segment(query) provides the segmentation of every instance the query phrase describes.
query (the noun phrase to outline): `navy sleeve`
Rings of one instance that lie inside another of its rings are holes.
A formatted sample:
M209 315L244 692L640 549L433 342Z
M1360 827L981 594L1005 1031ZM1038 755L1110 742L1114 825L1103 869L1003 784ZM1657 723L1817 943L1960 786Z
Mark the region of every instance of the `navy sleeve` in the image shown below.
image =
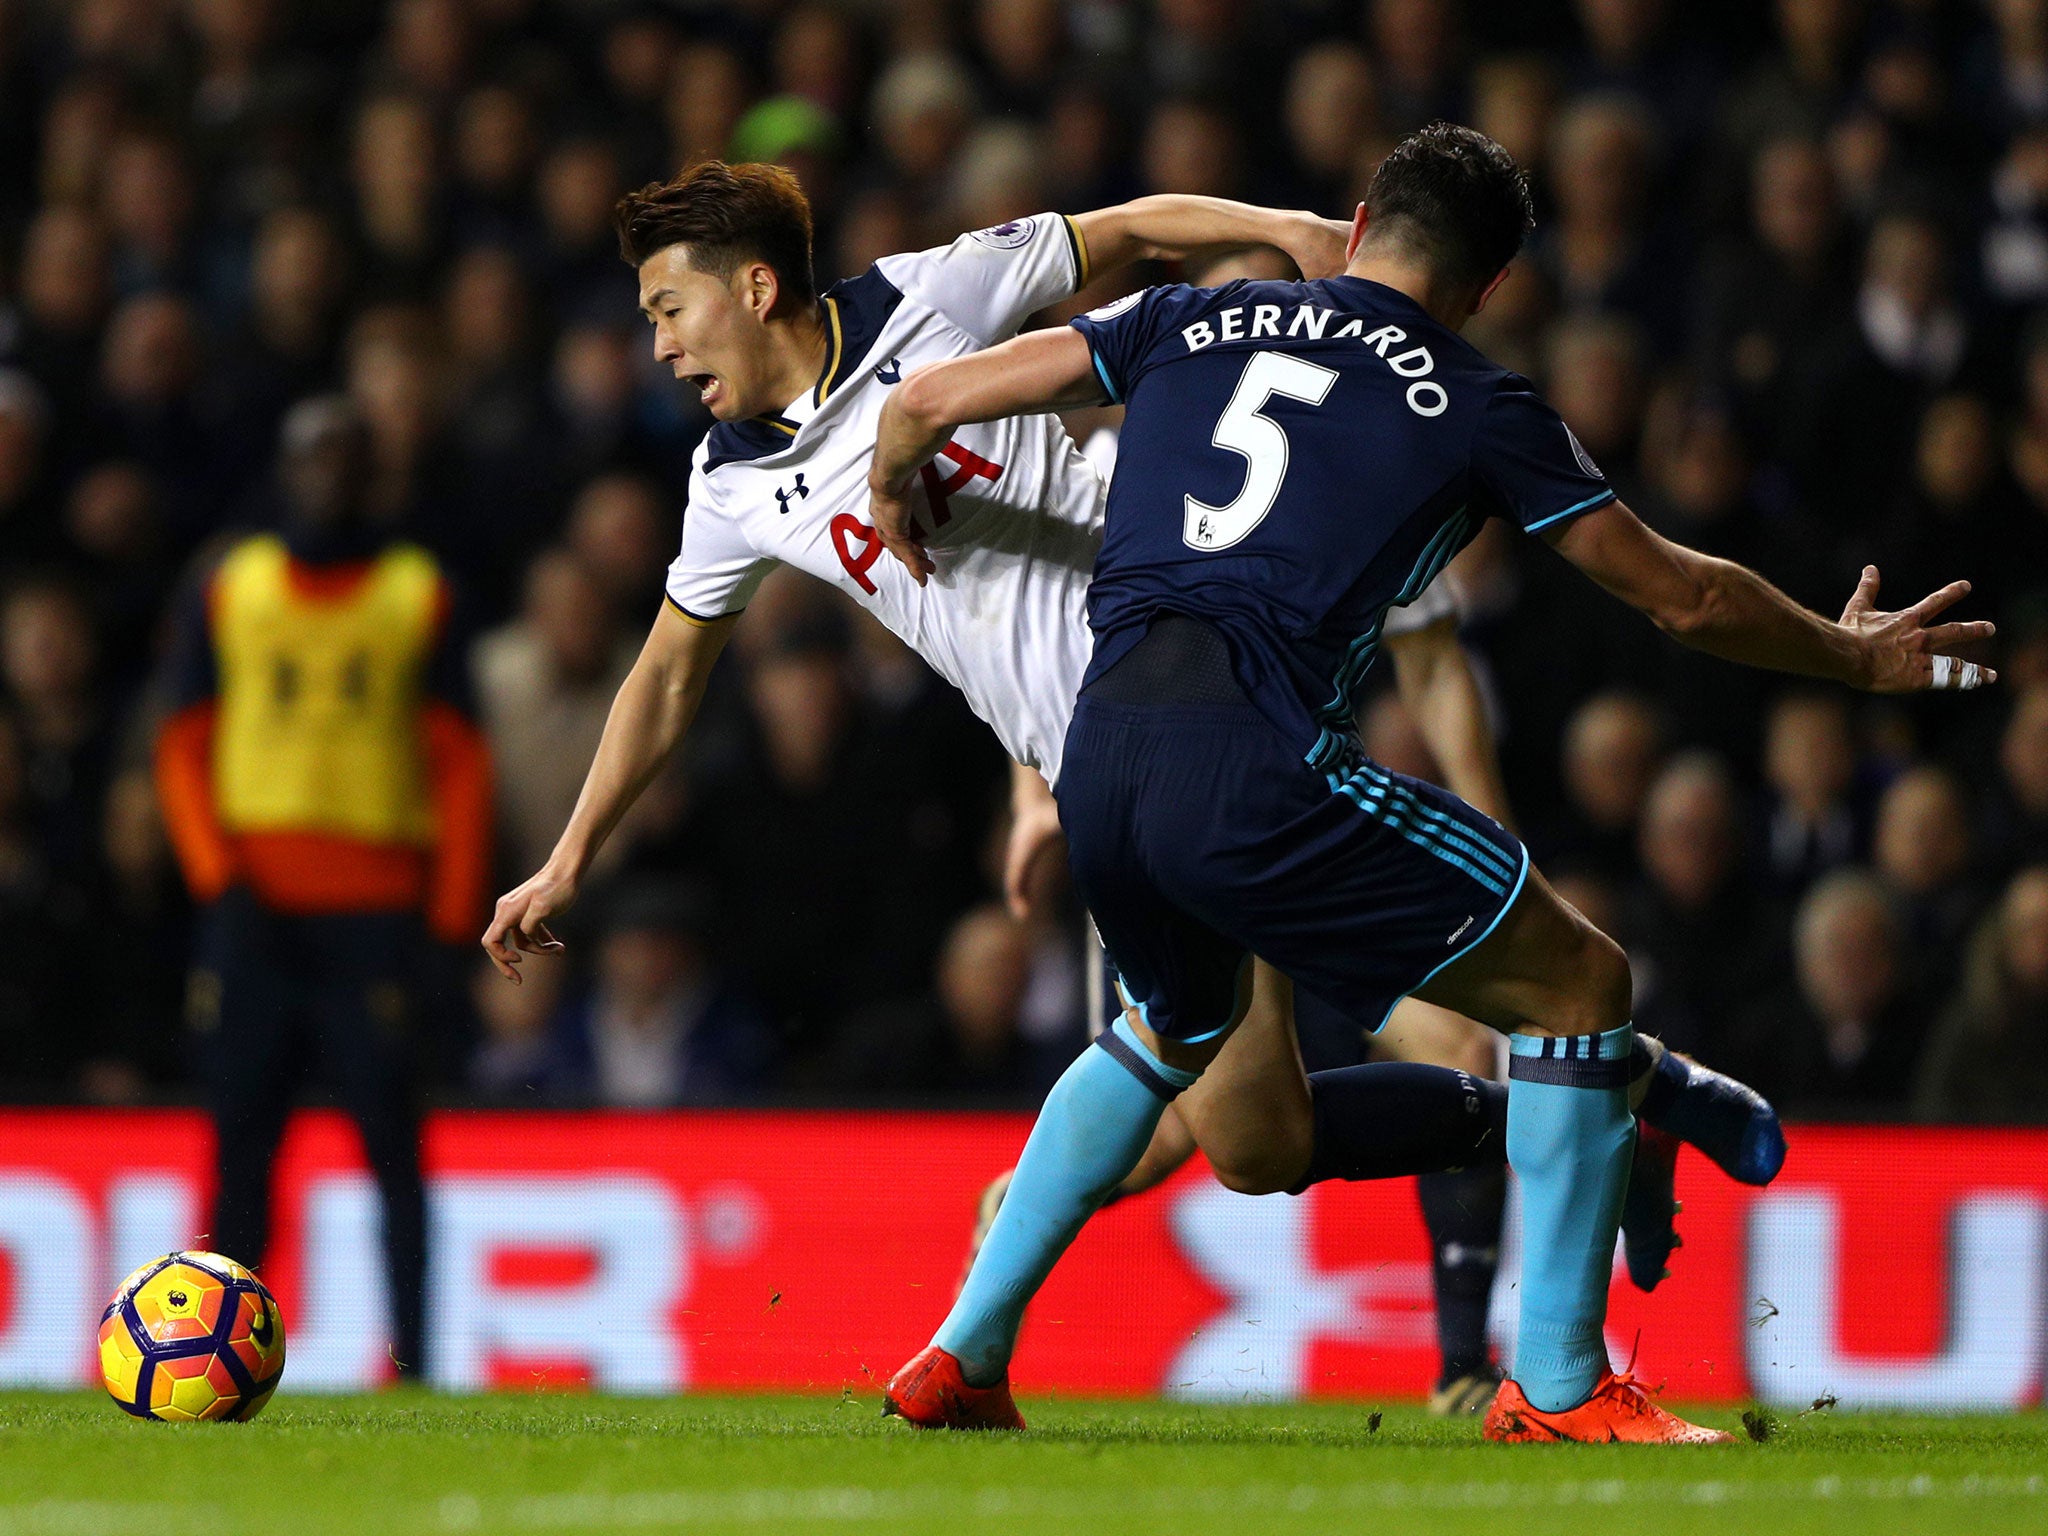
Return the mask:
M1511 374L1502 381L1487 406L1475 434L1471 460L1473 476L1487 500L1489 513L1504 517L1530 533L1559 527L1567 520L1613 501L1615 494L1596 465L1554 409L1542 400L1526 379Z
M1151 353L1161 338L1195 320L1214 298L1213 292L1176 284L1140 291L1092 311L1069 322L1089 341L1097 374L1111 403L1123 403L1152 360Z

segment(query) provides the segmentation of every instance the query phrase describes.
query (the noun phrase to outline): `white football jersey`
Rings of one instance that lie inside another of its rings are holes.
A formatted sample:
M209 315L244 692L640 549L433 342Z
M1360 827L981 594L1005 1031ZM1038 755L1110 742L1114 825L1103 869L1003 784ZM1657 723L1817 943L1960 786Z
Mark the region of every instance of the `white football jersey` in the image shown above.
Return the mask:
M773 566L784 562L839 586L961 690L1015 758L1055 779L1067 726L1092 647L1084 600L1101 536L1105 486L1051 414L964 427L921 474L936 574L921 588L884 548L868 520L867 476L882 405L902 373L922 364L963 355L1008 338L1031 313L1071 295L1088 279L1086 248L1072 219L1049 213L965 235L946 248L885 258L863 275L835 285L822 299L830 342L825 370L814 389L779 415L716 425L695 453L680 550L667 575L667 595L685 617L705 622L740 611Z
M782 562L839 586L958 688L1012 756L1056 782L1064 737L1092 650L1085 598L1101 536L1110 443L1100 471L1076 449L1056 416L1035 415L964 427L921 474L935 575L921 588L884 548L868 520L867 477L882 404L905 370L973 352L1008 338L1031 313L1071 295L1089 279L1085 244L1071 218L1045 214L962 236L946 248L885 258L863 275L835 285L822 299L830 342L825 370L814 389L776 416L716 425L695 453L679 554L667 573L667 598L688 618L704 623L743 610L766 573ZM1419 627L1457 610L1441 578L1406 609L1388 613L1386 633Z

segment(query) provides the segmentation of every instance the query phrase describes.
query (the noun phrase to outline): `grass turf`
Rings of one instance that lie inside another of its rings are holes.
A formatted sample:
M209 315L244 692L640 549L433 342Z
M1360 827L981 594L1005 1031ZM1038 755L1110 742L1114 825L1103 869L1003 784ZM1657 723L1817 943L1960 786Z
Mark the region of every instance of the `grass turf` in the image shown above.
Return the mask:
M319 1533L900 1530L1095 1533L1315 1532L1541 1533L1638 1526L1664 1536L1701 1532L2048 1533L2048 1420L2039 1414L1993 1418L1853 1416L1826 1410L1782 1421L1766 1441L1719 1449L1487 1446L1474 1423L1433 1422L1414 1409L1355 1406L1230 1407L1026 1400L1027 1436L926 1435L877 1416L878 1398L701 1396L656 1401L561 1395L448 1398L400 1392L373 1398L284 1398L251 1425L162 1426L128 1420L103 1398L81 1394L0 1394L0 1535L270 1531ZM1708 1411L1701 1419L1736 1428L1736 1414Z

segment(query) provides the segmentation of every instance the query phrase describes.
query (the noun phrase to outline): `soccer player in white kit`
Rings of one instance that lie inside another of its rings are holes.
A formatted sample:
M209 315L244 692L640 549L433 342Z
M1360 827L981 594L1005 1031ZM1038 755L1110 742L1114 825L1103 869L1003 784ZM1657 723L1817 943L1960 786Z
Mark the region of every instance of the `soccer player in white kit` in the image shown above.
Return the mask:
M483 946L513 982L524 954L560 950L546 922L571 904L598 849L686 732L733 625L766 574L784 562L834 584L871 612L963 692L1015 760L1053 780L1091 644L1084 601L1101 531L1104 486L1052 415L996 421L957 433L921 472L937 573L920 585L885 550L866 517L868 467L883 401L908 368L977 351L1014 333L1029 315L1078 291L1096 270L1209 245L1272 244L1312 276L1340 267L1346 228L1316 217L1197 197L1159 196L1076 217L1046 214L971 233L938 250L889 257L819 297L812 292L809 211L794 178L778 167L703 163L620 204L621 253L640 270L642 308L656 329L656 356L696 389L717 422L695 453L680 552L668 574L665 605L617 698L578 804L546 865L498 903ZM1243 1050L1241 1069L1222 1059L1181 1103L1183 1120L1218 1169L1251 1168L1240 1187L1288 1188L1270 1164L1272 1147L1305 1148L1311 1099L1292 1042L1287 981L1259 967L1253 1014L1274 1023L1239 1030L1247 1040L1285 1038L1288 1052ZM1723 1129L1743 1136L1758 1116L1747 1102ZM1450 1088L1450 1110L1472 1119L1461 1089Z

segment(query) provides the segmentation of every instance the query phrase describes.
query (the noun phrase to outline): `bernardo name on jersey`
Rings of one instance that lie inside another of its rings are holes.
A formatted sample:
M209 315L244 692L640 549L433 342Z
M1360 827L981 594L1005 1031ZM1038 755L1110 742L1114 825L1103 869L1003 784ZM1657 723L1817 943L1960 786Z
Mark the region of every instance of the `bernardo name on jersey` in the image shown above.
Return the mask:
M921 587L891 558L868 521L867 473L883 402L905 373L920 365L980 350L1010 337L1030 314L1073 294L1089 277L1085 247L1071 219L1048 213L963 236L945 248L884 258L863 275L834 285L820 301L830 343L825 368L815 387L781 414L715 426L695 453L680 551L667 577L667 598L687 618L703 623L741 611L768 572L783 562L832 583L862 605L959 689L1013 757L1056 781L1065 734L1093 645L1085 614L1089 581L1102 538L1105 485L1053 415L1030 415L962 428L921 474L938 573ZM1389 630L1420 627L1454 611L1440 586L1388 620ZM1273 324L1260 308L1244 325Z

